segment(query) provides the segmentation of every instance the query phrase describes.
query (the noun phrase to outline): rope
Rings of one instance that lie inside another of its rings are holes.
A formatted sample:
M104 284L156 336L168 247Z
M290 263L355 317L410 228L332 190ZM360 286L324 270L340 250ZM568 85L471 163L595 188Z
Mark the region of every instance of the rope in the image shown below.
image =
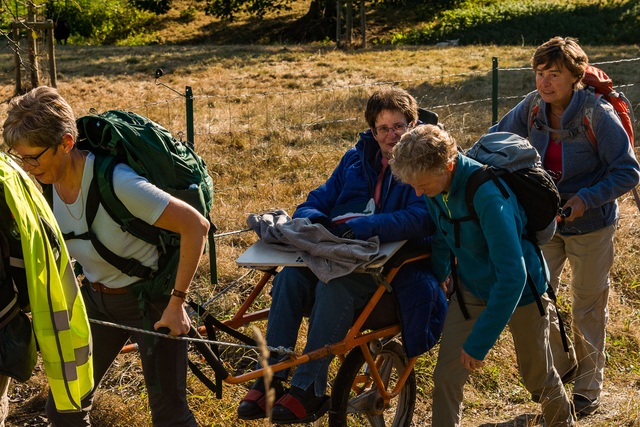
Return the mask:
M136 332L168 339L192 342L198 342L223 346L236 348L240 348L260 351L257 346L253 346L244 344L240 344L196 338L192 338L184 336L174 336L154 331L127 326L105 321L93 319L88 319L91 323L122 329L133 332ZM276 348L272 347L266 347L269 351L285 355L296 355L293 350L281 346Z

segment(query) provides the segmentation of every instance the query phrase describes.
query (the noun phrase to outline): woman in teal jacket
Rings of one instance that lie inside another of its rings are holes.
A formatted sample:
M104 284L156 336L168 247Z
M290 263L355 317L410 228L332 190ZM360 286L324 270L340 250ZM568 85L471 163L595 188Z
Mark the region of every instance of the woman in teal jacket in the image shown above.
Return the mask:
M511 197L505 198L493 182L489 181L478 188L473 203L479 220L460 220L470 215L465 202L465 190L469 176L482 165L459 153L453 137L439 127L429 125L418 127L404 135L394 149L390 163L394 175L414 188L418 195L424 195L429 210L438 227L432 246L432 267L444 290L451 282L451 251L457 259L458 284L460 292L453 295L445 323L434 377L433 426L459 426L463 396L463 388L470 371L484 366L484 359L506 326L510 327L524 384L530 392L542 390L542 409L548 426L567 426L575 425L570 403L560 377L554 367L548 340L549 316L540 316L535 296L527 282L530 276L546 312L552 305L546 294L545 265L531 242L522 238L528 218L510 190ZM466 308L469 318L464 317L462 307Z

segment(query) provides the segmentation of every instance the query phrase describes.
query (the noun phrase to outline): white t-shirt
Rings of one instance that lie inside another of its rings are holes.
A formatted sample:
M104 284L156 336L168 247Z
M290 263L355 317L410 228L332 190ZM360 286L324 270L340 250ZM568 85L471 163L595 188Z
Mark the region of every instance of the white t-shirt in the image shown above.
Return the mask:
M136 173L127 165L119 164L114 168L113 183L116 195L133 215L150 224L154 224L168 205L170 198L169 194L161 190ZM93 231L101 243L114 253L124 258L133 258L139 261L145 266L157 269L158 253L156 247L137 238L127 232L122 231L120 227L100 204L93 225ZM103 259L96 251L90 240L76 239L68 239L66 243L70 254L82 265L85 276L90 282L99 282L111 288L125 287L141 279L126 275ZM72 232L79 235L88 231L85 217L87 200L94 167L94 155L90 153L85 160L80 195L73 204L64 204L54 187L53 196L53 211L62 232L66 234Z

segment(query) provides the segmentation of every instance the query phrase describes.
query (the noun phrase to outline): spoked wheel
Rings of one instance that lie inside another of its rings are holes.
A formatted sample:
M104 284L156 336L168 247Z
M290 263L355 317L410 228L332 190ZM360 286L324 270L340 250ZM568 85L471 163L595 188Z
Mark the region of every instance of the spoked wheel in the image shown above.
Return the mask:
M329 423L330 427L365 426L369 425L373 427L410 427L415 406L416 396L416 385L415 374L412 370L400 393L385 405L381 396L374 383L370 368L366 362L361 349L357 347L349 353L340 367L332 389ZM393 390L407 364L407 360L402 347L398 342L390 341L382 349L375 359L378 370L388 393Z

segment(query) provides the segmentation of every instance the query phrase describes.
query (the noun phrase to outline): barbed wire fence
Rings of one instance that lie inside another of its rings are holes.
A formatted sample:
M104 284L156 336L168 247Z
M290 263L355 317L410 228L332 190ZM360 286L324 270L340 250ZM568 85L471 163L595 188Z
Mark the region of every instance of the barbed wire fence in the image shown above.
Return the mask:
M408 80L384 81L317 89L229 94L222 95L208 94L193 97L196 113L194 126L197 144L208 144L212 141L221 138L233 140L236 135L251 134L251 149L257 149L270 144L270 134L279 131L290 131L294 138L321 132L333 132L339 139L340 133L346 129L363 129L367 127L362 116L362 106L374 88L385 86L402 86L417 98L420 105L438 114L441 121L462 145L469 144L474 141L492 125L492 107L496 103L501 116L514 106L536 87L530 68L500 68L498 96L492 96L492 70L488 69L468 73L448 74ZM634 126L638 127L638 117L640 111L640 75L626 81L617 78L614 66L635 67L640 58L592 63L602 68L612 76L617 90L624 91L633 104L636 118ZM154 117L165 117L167 122L177 124L180 130L172 129L180 135L185 135L184 126L179 127L179 123L185 123L187 113L175 108L175 103L180 101L178 96L163 101L140 105L132 105L127 108ZM464 87L470 82L475 87L480 86L487 95L476 99L466 99ZM314 154L335 153L336 146L323 145L314 147ZM507 93L501 87L514 87L513 81L521 82L518 94ZM229 158L216 160L220 167L243 160ZM353 144L358 136L352 132L347 144ZM233 187L237 190L240 182L232 182Z
M489 113L491 104L496 102L501 112L514 106L530 91L535 89L534 80L530 75L526 76L528 87L526 92L510 95L501 90L496 98L491 95L491 69L469 73L447 74L436 76L426 76L421 79L386 81L313 89L251 93L198 95L192 97L200 116L195 118L195 138L246 133L260 135L279 130L287 130L301 132L356 123L364 124L361 111L363 103L376 87L389 86L400 86L406 88L417 98L420 105L439 114L441 120L453 132L463 133L467 130L474 129L477 125L458 118L461 107ZM174 97L158 102L127 106L127 109L149 115L165 116L168 123L185 122L185 114L173 107L180 97ZM448 94L443 81L450 82L452 87L462 79L473 79L486 87L486 97L469 100L455 90ZM624 91L632 102L635 112L640 114L640 80L637 75L634 81L623 82L614 77L615 89ZM531 74L531 68L499 68L501 79L515 79L507 74L518 73ZM640 57L591 64L607 70L605 65L624 64L640 61ZM488 114L482 114L480 126L487 128L492 124ZM176 133L184 134L184 128Z
M215 93L194 95L171 88L174 93L164 99L149 102L120 105L97 106L104 109L118 108L137 112L149 117L166 127L176 136L186 139L191 126L197 151L203 152L236 144L240 149L251 150L252 156L212 156L215 160L211 162L215 174L223 174L231 167L244 170L255 170L257 165L268 165L279 160L289 152L273 149L284 144L291 147L290 152L300 152L299 141L306 141L305 155L326 163L328 172L334 167L333 160L337 149L343 151L355 143L359 131L367 127L362 114L362 107L372 92L378 87L401 86L415 96L420 105L438 114L439 119L463 146L468 146L487 130L492 123L492 111L497 107L500 117L518 103L526 94L535 89L535 81L530 67L497 68L498 89L494 94L493 85L494 70L488 63L486 68L469 72L432 74L413 79L386 81L371 81L359 84L301 89L251 92L247 89L239 89L234 93ZM592 63L609 73L617 90L623 90L634 106L636 120L634 124L637 130L640 111L640 75L635 70L640 57ZM216 194L252 198L259 197L278 183L258 181L248 185L243 174L217 182ZM6 43L0 46L0 52L17 50L21 56L24 52L23 48L4 35ZM220 232L230 232L236 230L223 225L239 223L222 212ZM9 75L16 71L8 63L0 72ZM185 106L189 101L192 106L191 115ZM325 144L313 141L334 141Z
M389 81L371 81L360 84L287 90L251 92L241 88L236 93L191 95L171 88L175 93L165 99L137 104L107 106L103 109L117 108L138 112L160 123L179 137L187 138L190 127L198 150L206 150L224 140L224 144L238 144L257 153L253 158L217 157L215 163L221 169L243 162L246 169L253 168L256 156L266 163L284 154L271 151L272 144L290 144L294 149L298 140L306 141L333 139L339 148L347 148L357 140L357 132L367 127L362 114L362 107L375 87L401 86L415 96L420 105L438 114L439 119L463 146L468 146L492 125L492 111L497 107L501 116L518 103L529 92L536 88L530 67L497 68L498 86L496 93L493 87L494 70L488 63L486 68L464 73L446 73L426 75L419 78ZM636 117L640 114L640 74L627 71L636 68L640 57L593 63L612 76L616 89L624 91L633 104ZM15 41L7 34L0 33L0 53L9 52L22 59L27 52L19 39ZM249 187L239 180L229 181L217 188L218 192L247 190L274 184L257 182ZM310 155L321 156L335 154L336 144L310 144L306 149ZM7 74L1 81L10 81L16 70L14 65L5 63L0 74ZM21 60L19 66L21 74L26 75L32 71L27 62ZM43 53L38 58L40 62L49 63L49 58ZM191 112L182 106L186 101L192 104ZM475 98L469 99L472 92ZM638 128L637 118L634 125Z
M264 91L256 93L206 94L194 96L179 94L153 102L109 107L138 112L155 120L170 129L175 135L185 138L190 125L195 131L196 149L201 150L221 139L233 142L238 135L251 135L249 149L257 154L240 159L232 157L216 158L215 168L223 169L233 164L241 169L255 170L257 163L267 164L283 154L272 154L270 144L281 143L281 139L271 138L274 133L289 133L287 140L303 139L312 140L322 133L329 133L345 149L356 141L357 131L366 128L362 112L363 106L374 89L387 86L401 86L415 96L420 105L438 114L441 122L464 144L476 140L492 123L492 110L496 103L501 116L519 102L535 87L531 69L527 67L498 68L499 82L497 97L492 94L492 71L490 66L485 70L463 73L430 75L417 79L386 81L374 81L360 84L285 91ZM640 110L640 75L636 72L619 73L617 67L636 68L640 57L592 63L607 72L613 79L615 88L624 92L631 101L636 118L634 125L637 133ZM246 192L246 198L256 198L267 193L273 182L256 182L248 187L239 177L215 188L218 197L227 193L236 195ZM28 52L23 43L0 31L0 54L7 51L21 58L19 68L24 80L33 71L27 61L22 60ZM232 228L239 218L226 217L222 213L213 220L225 224L215 238L232 237L247 230L240 227ZM310 157L335 156L337 146L325 144L311 144L304 147ZM5 63L0 74L15 75L16 68ZM483 88L473 92L481 96L469 100L468 87ZM186 100L192 102L193 107L190 124L188 108L181 108ZM44 52L37 57L45 66L50 61ZM617 78L618 73L633 77L627 79ZM39 37L40 47L45 44ZM49 84L45 78L41 84ZM329 164L327 170L336 165Z

